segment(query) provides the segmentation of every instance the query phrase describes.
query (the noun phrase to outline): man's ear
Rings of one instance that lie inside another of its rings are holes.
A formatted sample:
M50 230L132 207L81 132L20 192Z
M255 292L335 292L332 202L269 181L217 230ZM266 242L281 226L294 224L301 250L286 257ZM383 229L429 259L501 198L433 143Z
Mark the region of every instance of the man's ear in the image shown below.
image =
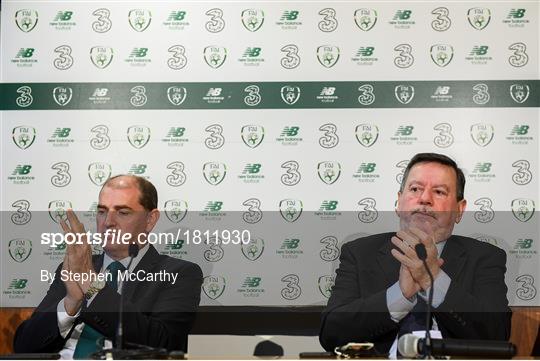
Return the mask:
M156 208L149 212L147 219L146 232L151 232L153 228L154 228L158 221L160 216L160 213L158 209Z
M461 221L463 214L464 213L466 208L467 202L465 199L462 199L462 200L458 202L457 207L458 209L455 223L457 224L458 223Z
M399 214L398 212L399 210L399 201L402 194L401 191L398 191L397 195L397 199L395 203L395 210L396 214L400 215Z

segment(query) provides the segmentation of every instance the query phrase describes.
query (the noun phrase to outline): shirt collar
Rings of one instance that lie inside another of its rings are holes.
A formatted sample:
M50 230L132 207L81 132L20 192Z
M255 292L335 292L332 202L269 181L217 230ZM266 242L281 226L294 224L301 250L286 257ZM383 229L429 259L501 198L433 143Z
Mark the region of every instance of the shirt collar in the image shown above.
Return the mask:
M130 272L134 270L140 261L144 256L148 250L149 248L148 244L146 244L141 248L139 250L138 255L134 258L129 270ZM108 256L106 252L104 252L104 256L102 268L101 272L102 271L106 270L109 265L115 261L115 260ZM129 256L118 261L123 264L123 266L127 268L130 258Z
M448 240L446 240L436 243L436 247L438 252L438 256L440 257L444 249L445 245L447 241Z

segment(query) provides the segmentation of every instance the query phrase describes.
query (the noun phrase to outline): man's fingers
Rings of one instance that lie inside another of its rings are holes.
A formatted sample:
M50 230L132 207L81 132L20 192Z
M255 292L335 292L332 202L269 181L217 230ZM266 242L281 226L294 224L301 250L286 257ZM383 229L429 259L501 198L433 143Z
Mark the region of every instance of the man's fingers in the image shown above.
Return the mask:
M63 230L65 234L72 232L70 228L65 221L61 218L59 219L59 223Z
M391 238L391 242L403 252L407 257L412 258L417 258L416 253L412 247L405 241L403 241L397 237L395 237L395 236Z
M67 214L68 220L72 228L75 232L84 232L84 226L78 219L75 213L72 209L67 209Z
M413 249L418 242L419 244L419 241L417 237L412 233L407 230L401 230L396 233L396 236L404 241L408 244L409 244Z
M397 250L392 248L391 253L401 264L406 266L409 267L414 267L414 261L402 254Z

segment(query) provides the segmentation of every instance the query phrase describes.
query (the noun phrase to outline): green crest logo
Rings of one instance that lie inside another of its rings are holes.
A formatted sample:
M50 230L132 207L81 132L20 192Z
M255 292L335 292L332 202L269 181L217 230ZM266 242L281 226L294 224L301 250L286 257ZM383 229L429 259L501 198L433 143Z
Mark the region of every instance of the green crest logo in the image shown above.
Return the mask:
M526 222L530 220L533 216L535 211L535 204L533 200L529 199L525 199L519 198L521 199L514 199L511 204L512 212L516 219L522 222Z
M374 125L368 124L361 124L356 127L355 134L358 141L362 146L366 147L370 147L375 144L378 138L379 132L378 127Z
M530 93L530 90L529 85L517 84L512 84L510 87L510 94L512 99L517 103L521 104L525 102L528 98Z
M287 85L282 87L280 91L281 97L284 102L289 105L293 105L294 104L299 100L301 92L299 87L297 86L291 86Z
M164 211L168 219L173 223L179 223L186 217L188 210L188 205L186 201L177 199L172 199L166 201L164 205Z
M13 129L12 134L12 138L16 146L23 150L28 148L32 145L34 141L36 136L36 132L35 128L26 126L18 126Z
M260 258L264 250L264 240L260 238L253 238L246 244L242 243L241 245L241 249L242 253L248 260L253 261L254 261Z
M61 106L65 106L71 101L73 93L72 88L68 87L64 87L60 86L62 87L55 87L53 90L53 98L57 104Z
M474 29L479 30L483 30L489 24L491 17L491 11L487 8L470 8L467 13L467 17L470 24Z
M247 146L251 148L255 148L261 144L264 138L265 134L264 127L257 125L247 125L242 127L241 132L241 136L243 141Z
M330 298L333 285L334 285L334 277L329 275L324 275L319 277L318 282L319 291L320 291L322 295L326 298Z
M249 31L254 32L260 29L264 22L264 11L257 9L244 9L241 14L241 18L243 26Z
M141 9L134 9L129 11L128 18L130 26L137 32L142 32L147 29L151 22L152 16L150 11Z
M65 221L67 220L67 209L73 208L72 207L72 205L70 201L60 200L54 200L56 201L51 201L48 206L48 208L49 214L51 218L55 223L59 223L60 218L61 219Z
M280 201L279 207L281 216L288 222L292 223L298 220L301 215L303 210L303 206L302 201L293 199L284 199Z
M341 167L339 162L333 161L325 161L318 164L318 174L320 179L325 183L329 185L333 184L338 180L341 173Z
M489 124L478 123L471 126L470 134L474 142L475 143L480 146L483 147L487 146L492 140L494 136L494 129L493 125Z
M399 85L395 87L395 91L394 93L397 100L401 103L405 105L411 102L415 95L414 86L410 85Z
M205 61L209 66L215 69L219 68L225 61L227 56L227 52L226 48L222 47L214 46L209 46L205 48L203 53Z
M320 64L327 68L331 68L336 64L339 59L340 55L339 47L330 45L322 45L317 48L317 58Z
M97 68L102 69L106 68L112 61L113 57L113 50L111 47L95 46L90 49L90 58L92 62Z
M202 288L205 295L211 299L214 300L220 297L224 292L226 285L226 281L224 277L218 276L208 276L203 278L203 283Z
M20 9L15 14L15 20L16 24L21 31L25 32L29 32L33 30L37 24L38 20L38 12L34 10L26 9Z
M185 100L187 96L187 91L185 87L182 87L172 86L167 89L167 97L170 103L176 106L182 104Z
M127 133L127 137L129 142L134 148L139 149L143 148L149 141L150 137L150 128L146 126L141 126L138 125L129 127Z
M430 51L431 59L436 65L440 67L444 67L448 65L451 61L454 53L452 45L440 44L436 44L431 47Z
M221 183L225 177L227 170L226 165L222 163L212 162L208 162L203 165L203 174L205 179L209 184L213 185L217 185Z
M9 253L12 259L17 262L20 263L24 262L30 256L32 249L32 244L31 240L19 238L15 239L9 241L8 247Z
M106 163L96 162L89 164L88 170L88 175L91 181L97 186L102 186L105 182L111 175L112 171L111 165Z
M377 21L378 16L376 11L372 9L363 8L361 9L357 9L354 14L354 19L356 24L360 29L364 31L368 31L372 29L375 25Z

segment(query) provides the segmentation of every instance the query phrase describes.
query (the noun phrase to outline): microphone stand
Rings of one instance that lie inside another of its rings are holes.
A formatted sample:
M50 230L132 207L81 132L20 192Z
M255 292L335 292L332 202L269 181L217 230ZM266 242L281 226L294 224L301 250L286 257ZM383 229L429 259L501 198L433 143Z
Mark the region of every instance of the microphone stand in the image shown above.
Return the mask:
M431 310L433 299L434 278L426 262L427 258L427 252L424 244L420 243L415 246L416 252L418 256L422 261L430 279L430 289L428 294L428 298L426 314L426 323L425 328L426 332L425 337L425 345L423 355L424 359L432 359L431 335L430 332Z

